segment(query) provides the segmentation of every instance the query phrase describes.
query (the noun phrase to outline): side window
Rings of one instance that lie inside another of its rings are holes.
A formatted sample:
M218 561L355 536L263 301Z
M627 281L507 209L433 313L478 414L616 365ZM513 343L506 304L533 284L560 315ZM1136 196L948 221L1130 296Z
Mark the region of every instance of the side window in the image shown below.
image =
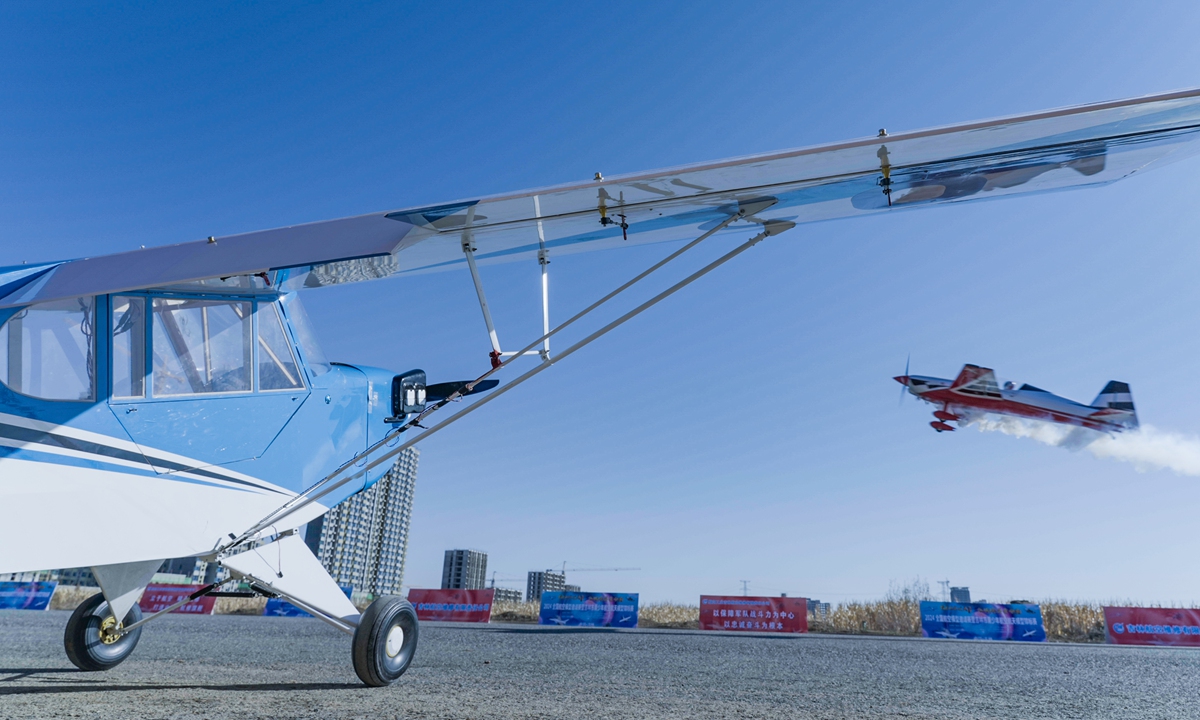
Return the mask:
M247 392L251 390L252 326L251 303L244 301L229 301L189 298L160 298L152 298L153 389L155 396L164 396L232 392Z
M112 304L112 396L118 398L139 398L145 396L146 359L145 344L146 331L145 324L145 297L113 296Z
M0 379L10 388L25 395L52 400L89 401L95 398L94 310L96 301L91 296L38 304L25 308L9 319L0 329Z
M259 302L258 307L258 377L260 390L278 390L303 388L303 383L293 354L291 343L286 336L275 302Z

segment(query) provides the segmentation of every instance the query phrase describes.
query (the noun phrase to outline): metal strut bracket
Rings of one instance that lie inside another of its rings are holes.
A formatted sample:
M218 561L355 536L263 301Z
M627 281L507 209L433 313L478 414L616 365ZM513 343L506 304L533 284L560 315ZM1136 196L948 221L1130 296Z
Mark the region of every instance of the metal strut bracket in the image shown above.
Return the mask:
M541 270L543 336L543 346L541 350L526 350L514 352L502 352L495 326L485 294L475 258L476 247L474 241L472 227L475 207L470 207L462 236L462 246L472 278L487 330L491 347L489 355L492 368L496 369L502 364L502 358L528 355L541 357L543 361L549 362L549 351L548 266L549 262L540 210L539 198L534 196L535 212L539 242L538 260Z
M226 551L247 542L259 533L391 459L403 451L501 396L551 366L548 361L535 367L431 427L405 442L393 444L399 435L442 407L461 396L461 391L452 394L392 431L354 459L346 462L241 534L222 546L221 550ZM659 269L739 219L761 225L761 232L677 283L559 353L556 359L562 360L752 247L767 237L780 234L796 226L794 222L783 220L761 220L755 214L775 204L775 198L765 197L740 202L737 210L698 237L673 252L545 334L523 349L522 353L531 351L551 336L565 329ZM513 361L511 357L466 385L464 389L470 389ZM374 457L363 467L356 467L357 460L370 456Z

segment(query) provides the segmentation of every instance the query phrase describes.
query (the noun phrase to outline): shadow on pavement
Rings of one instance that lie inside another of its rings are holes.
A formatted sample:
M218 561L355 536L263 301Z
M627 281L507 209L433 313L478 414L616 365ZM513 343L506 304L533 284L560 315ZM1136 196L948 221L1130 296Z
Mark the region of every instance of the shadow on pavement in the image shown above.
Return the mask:
M50 674L60 674L64 673L73 674L81 672L79 669L73 668L14 668L0 669L0 682L6 682L23 679L33 675Z
M158 690L195 690L199 689L222 691L298 691L353 689L370 690L360 683L271 683L249 684L129 684L120 685L106 684L97 680L97 684L81 685L27 685L0 687L0 696L30 694L89 693Z

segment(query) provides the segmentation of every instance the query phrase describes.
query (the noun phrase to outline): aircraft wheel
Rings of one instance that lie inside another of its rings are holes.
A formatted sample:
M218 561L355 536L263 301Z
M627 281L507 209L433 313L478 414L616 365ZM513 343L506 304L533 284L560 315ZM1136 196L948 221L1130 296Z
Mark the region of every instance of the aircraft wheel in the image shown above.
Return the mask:
M130 655L138 643L142 629L140 627L125 635L117 637L112 632L117 626L102 593L97 593L78 606L68 621L64 636L64 645L68 657L75 666L84 671L98 671L107 670L119 664ZM142 613L136 603L126 614L123 625L129 625L142 619Z
M414 608L407 600L394 596L384 596L374 601L363 614L354 635L352 644L353 664L357 675L366 685L376 687L389 685L394 682L406 671L414 656L418 638L418 621Z

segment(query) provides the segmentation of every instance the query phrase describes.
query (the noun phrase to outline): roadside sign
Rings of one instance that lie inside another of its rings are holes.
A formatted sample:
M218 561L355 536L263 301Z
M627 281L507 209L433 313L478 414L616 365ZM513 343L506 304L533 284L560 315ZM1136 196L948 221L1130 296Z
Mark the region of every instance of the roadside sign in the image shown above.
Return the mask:
M589 627L617 627L632 628L637 626L638 604L638 593L552 592L544 592L542 596L538 624L551 625Z
M1160 645L1167 646L1200 647L1200 609L1188 609L1123 607L1104 607L1106 642L1113 644L1134 645Z
M46 610L57 587L57 582L25 582L5 581L0 583L0 609Z
M149 584L144 592L138 604L143 613L148 614L159 611L181 600L200 589L201 585L189 584ZM209 596L205 596L191 601L172 611L172 613L191 614L212 614L216 598Z
M440 621L486 623L490 621L491 610L494 594L494 589L409 589L408 600L413 605L420 621Z
M787 597L709 596L700 596L700 629L760 632L801 633L808 632L807 619L807 599Z
M920 605L922 632L926 638L1002 640L1033 642L1045 642L1046 634L1039 604L1027 604L950 603L923 601Z
M269 598L264 608L263 615L267 616L290 617L312 617L311 614L280 598ZM347 598L351 598L353 590L352 586L339 586Z

